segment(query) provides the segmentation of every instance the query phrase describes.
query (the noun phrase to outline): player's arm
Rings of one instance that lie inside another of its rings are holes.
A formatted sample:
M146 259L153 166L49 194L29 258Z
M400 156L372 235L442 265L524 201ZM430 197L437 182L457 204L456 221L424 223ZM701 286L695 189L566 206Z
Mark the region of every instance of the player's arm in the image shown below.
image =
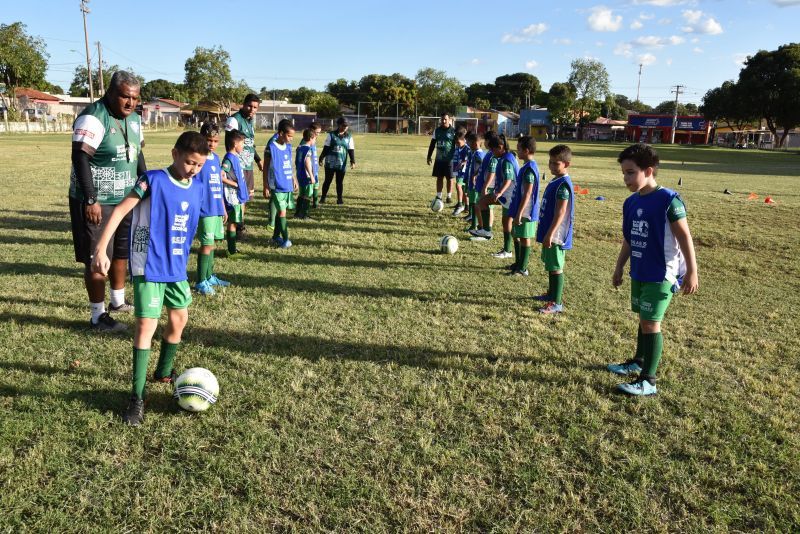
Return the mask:
M269 179L269 172L271 164L271 152L265 150L263 162L262 172L263 180L263 194L264 198L269 198L270 194L268 177Z
M497 200L513 185L514 181L510 178L506 178L500 186L501 187L494 192L495 200ZM513 176L513 166L509 163L505 163L505 177Z
M255 145L255 138L254 141L254 147L253 145L254 153L254 160L257 166L260 171L264 171L263 170L262 158L259 155Z
M307 177L308 176L312 184L316 183L316 179L313 172L313 166L311 158L312 158L310 149L304 159L304 165Z
M72 163L76 178L84 194L87 199L96 199L96 193L89 161L91 156L81 148L81 143L77 143L73 142L71 157ZM95 202L91 205L85 205L85 215L88 222L97 225L101 223L102 219L102 214L100 205Z
M522 190L522 199L518 208L517 213L514 218L514 224L518 226L522 225L522 214L526 211L528 206L530 203L531 196L533 189L533 182L524 182Z
M140 151L138 155L137 162L137 178L143 175L147 172L147 168L143 152Z
M566 216L568 204L568 199L556 199L554 214L553 220L543 240L542 245L543 248L550 248L552 245L552 237L557 228L559 228Z
M106 276L111 265L111 261L106 254L107 246L124 217L140 202L141 198L137 192L133 189L114 209L109 218L93 253L91 268L92 272L99 273Z
M699 282L695 251L692 238L686 218L682 218L670 223L670 227L678 242L680 248L685 258L687 269L683 282L682 291L685 294L691 294L696 292L699 287Z
M627 239L623 239L623 240L620 252L618 256L614 272L612 278L612 284L615 288L622 284L623 272L624 267L630 258L631 252L630 244Z
M482 192L482 195L487 195L488 193L488 189L494 185L495 178L496 174L495 172L490 172L484 184Z
M432 138L428 149L427 158L427 164L431 166L432 160L432 156L436 145L436 141L435 138Z
M331 134L329 134L326 138L324 143L322 152L319 157L319 164L322 165L326 156L330 153Z
M351 165L351 169L355 168L356 164L355 160L354 149L349 147L348 151L348 155L350 159Z

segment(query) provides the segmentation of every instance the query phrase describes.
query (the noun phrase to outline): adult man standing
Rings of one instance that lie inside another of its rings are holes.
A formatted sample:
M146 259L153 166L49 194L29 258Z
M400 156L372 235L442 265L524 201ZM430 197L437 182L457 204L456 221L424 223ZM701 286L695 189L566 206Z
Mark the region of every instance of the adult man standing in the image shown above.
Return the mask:
M243 133L245 137L243 151L240 155L241 164L251 199L254 195L254 176L253 163L257 165L259 171L263 171L262 161L255 148L255 117L261 101L257 95L251 93L246 95L241 109L226 120L225 124L226 142L230 132L237 130ZM240 232L245 230L244 221L239 228ZM244 218L244 204L241 211Z
M323 150L319 158L319 163L324 165L325 177L320 202L324 203L334 176L336 181L337 204L343 204L343 183L347 167L347 160L349 155L351 170L356 167L353 138L349 131L349 121L344 117L338 117L337 122L337 130L330 132L325 140Z
M73 126L69 204L76 261L85 264L84 278L91 309L91 328L100 331L124 331L128 326L113 319L105 309L105 276L91 271L92 254L113 209L132 189L138 177L146 171L146 164L141 150L144 145L140 116L134 112L139 99L140 81L126 70L113 73L108 91L103 98L88 106L76 119ZM124 298L129 250L129 234L131 218L130 213L121 223L109 244L107 255L112 259L110 273L110 312L130 312L132 307ZM147 236L133 236L142 238L143 246L147 247Z
M432 176L436 177L436 198L441 199L445 178L447 181L447 193L446 202L451 202L452 188L453 176L452 178L451 168L455 144L455 131L451 125L451 120L448 113L444 113L440 119L440 125L435 129L428 149L427 160L428 165L431 165L434 148L436 149L436 157L433 166Z

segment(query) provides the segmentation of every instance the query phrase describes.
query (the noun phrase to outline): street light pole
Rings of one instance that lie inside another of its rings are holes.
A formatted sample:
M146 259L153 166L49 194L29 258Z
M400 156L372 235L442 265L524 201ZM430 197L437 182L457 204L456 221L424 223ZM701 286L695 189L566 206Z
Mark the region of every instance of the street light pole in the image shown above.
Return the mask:
M90 11L88 7L89 0L81 0L81 4L80 8L83 15L83 22L85 38L85 48L88 79L88 83L90 98L90 102L94 103L94 95L92 77L89 53L88 31L87 27L86 16Z

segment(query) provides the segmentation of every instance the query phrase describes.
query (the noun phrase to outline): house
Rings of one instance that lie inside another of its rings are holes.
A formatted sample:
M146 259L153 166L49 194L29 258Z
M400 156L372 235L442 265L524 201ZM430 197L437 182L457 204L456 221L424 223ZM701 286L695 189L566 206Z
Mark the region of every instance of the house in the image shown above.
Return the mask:
M81 97L61 94L59 95L53 95L59 98L60 102L52 107L53 113L59 115L57 114L67 115L73 117L77 117L87 106L91 104L91 97Z
M653 143L670 143L671 139L673 123L673 115L667 114L631 114L628 118L628 124L625 130L626 136L636 142ZM684 115L677 117L677 126L675 130L675 144L708 144L710 135L711 125L702 115Z
M58 114L52 108L58 105L60 100L57 96L31 88L18 87L15 91L15 96L17 103L17 108L24 120L31 120L52 119Z
M468 106L458 106L456 110L455 122L458 123L460 119L469 119L465 123L468 130L473 130L477 122L477 133L482 134L490 130L497 132L499 119L497 111L486 110L482 110ZM508 119L503 118L504 121Z
M524 134L533 136L537 140L547 140L549 135L553 130L550 113L546 108L534 108L532 109L523 109L520 114L519 123L519 132Z
M592 141L616 141L620 138L624 140L627 121L621 120L615 120L602 117L598 117L584 128L584 139Z
M174 100L165 98L153 98L150 102L142 104L142 122L146 125L156 123L179 123L189 118L192 114L192 110L187 108L188 104Z
M507 111L500 111L492 109L491 111L497 114L497 131L499 134L503 134L508 138L517 136L520 131L519 125L520 123L520 115L516 113Z

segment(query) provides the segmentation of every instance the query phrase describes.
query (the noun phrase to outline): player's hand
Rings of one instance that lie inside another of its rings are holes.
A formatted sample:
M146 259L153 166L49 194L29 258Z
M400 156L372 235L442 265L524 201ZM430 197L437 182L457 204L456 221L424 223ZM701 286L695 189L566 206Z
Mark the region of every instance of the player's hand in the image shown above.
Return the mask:
M270 197L270 193L268 188L264 188L263 192L263 196L265 199L269 199Z
M432 160L429 156L427 159L427 164L430 165L431 165L432 161Z
M259 170L263 172L263 165L261 160L257 160L256 163L257 166Z
M543 249L548 249L552 247L552 235L551 233L547 233L543 239L542 245Z
M106 277L110 268L111 262L105 253L105 251L98 251L96 250L94 255L92 256L91 269L92 272L101 274Z
M615 288L620 286L622 284L623 274L621 270L615 270L612 276L612 284Z
M101 224L102 220L102 211L100 205L96 203L92 205L86 205L85 211L85 215L87 220L90 224L97 225Z
M351 162L351 169L355 169L356 165L356 163L355 162Z
M299 185L297 181L294 181L293 184L293 192L297 192L299 189Z
M319 165L323 165L324 161L324 157L320 156L319 159Z
M518 214L518 215L514 217L513 224L516 226L521 226L522 224L522 218L521 214Z
M682 287L682 292L684 295L688 295L696 293L699 288L699 281L698 276L696 272L692 272L685 275Z

